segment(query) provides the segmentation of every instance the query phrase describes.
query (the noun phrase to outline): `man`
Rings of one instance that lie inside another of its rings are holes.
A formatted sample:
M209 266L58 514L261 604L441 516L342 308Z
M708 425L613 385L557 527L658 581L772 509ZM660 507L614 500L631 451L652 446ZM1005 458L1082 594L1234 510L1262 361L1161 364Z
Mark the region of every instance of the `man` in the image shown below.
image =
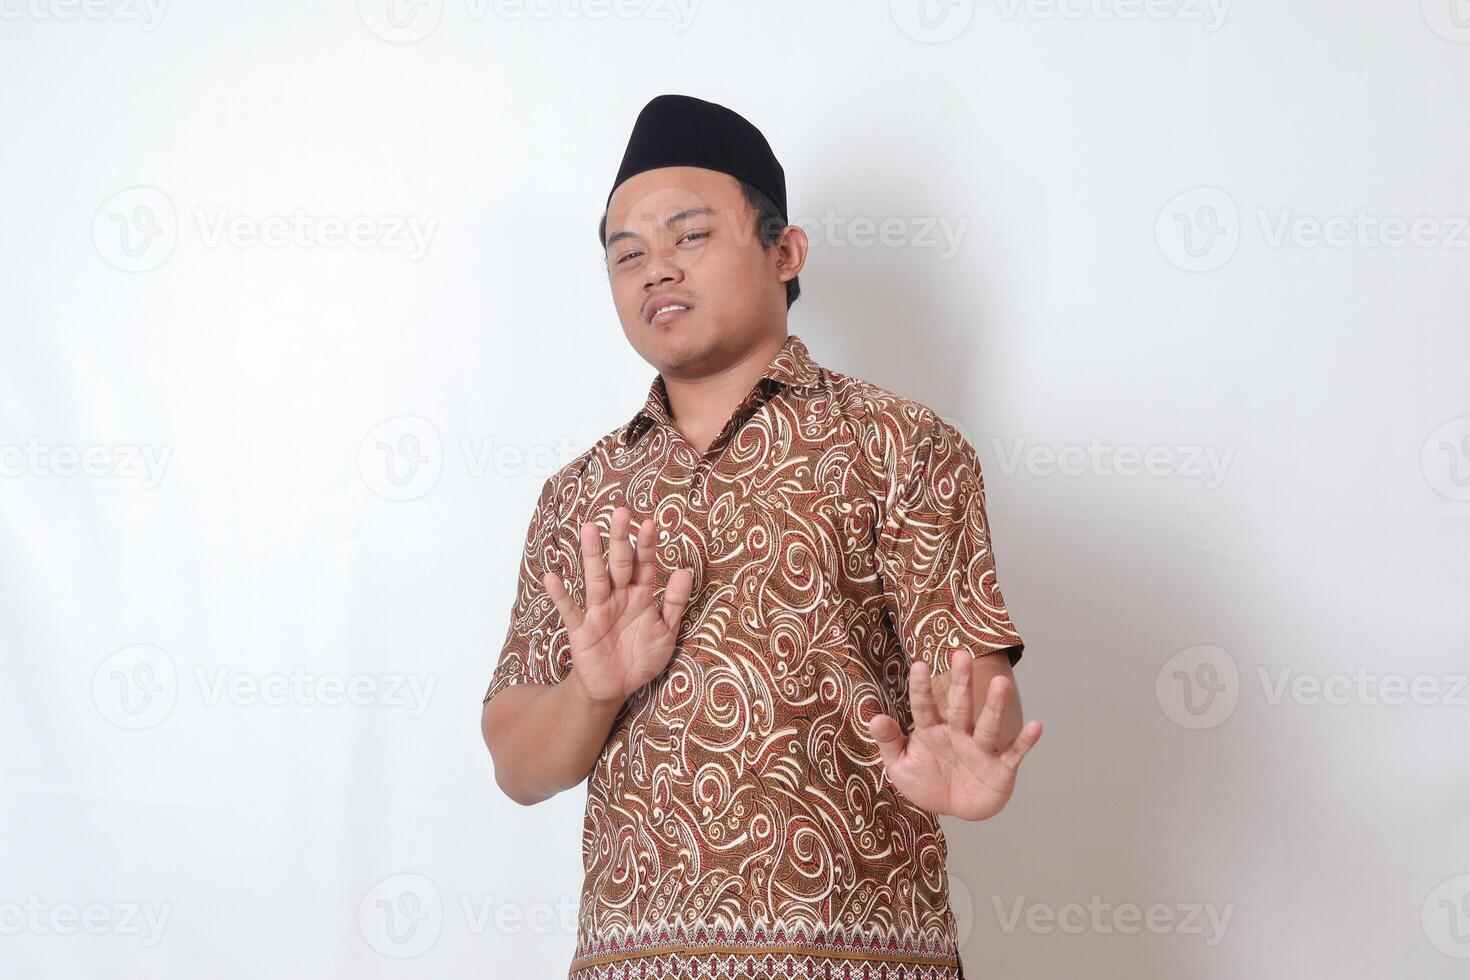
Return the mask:
M979 821L998 813L1012 795L1018 764L1042 732L1036 720L1024 725L1011 669L1024 649L996 582L978 458L963 436L925 405L818 365L786 322L808 246L801 228L787 225L784 173L759 130L729 108L668 94L650 101L637 119L600 228L614 301L628 342L657 370L642 410L544 483L530 523L508 635L483 703L482 727L501 789L529 806L587 780L583 887L571 978L887 976L891 980L963 978L948 895L945 840L937 813Z

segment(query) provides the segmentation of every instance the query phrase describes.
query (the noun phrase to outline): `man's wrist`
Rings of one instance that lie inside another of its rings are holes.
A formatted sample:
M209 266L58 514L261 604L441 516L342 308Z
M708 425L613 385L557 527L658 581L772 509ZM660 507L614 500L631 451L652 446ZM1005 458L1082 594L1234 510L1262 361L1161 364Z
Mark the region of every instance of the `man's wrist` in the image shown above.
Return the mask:
M615 715L627 698L608 700L596 698L589 692L574 663L561 685L567 695L572 698L578 707L591 712Z

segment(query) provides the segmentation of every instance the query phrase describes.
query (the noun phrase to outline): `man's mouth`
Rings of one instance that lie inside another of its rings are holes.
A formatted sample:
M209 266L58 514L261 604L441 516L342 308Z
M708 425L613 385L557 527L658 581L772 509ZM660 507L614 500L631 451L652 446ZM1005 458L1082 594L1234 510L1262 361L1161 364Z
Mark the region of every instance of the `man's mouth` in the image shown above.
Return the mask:
M689 311L689 307L676 303L667 303L659 305L653 309L650 321L653 325L664 325L680 317Z

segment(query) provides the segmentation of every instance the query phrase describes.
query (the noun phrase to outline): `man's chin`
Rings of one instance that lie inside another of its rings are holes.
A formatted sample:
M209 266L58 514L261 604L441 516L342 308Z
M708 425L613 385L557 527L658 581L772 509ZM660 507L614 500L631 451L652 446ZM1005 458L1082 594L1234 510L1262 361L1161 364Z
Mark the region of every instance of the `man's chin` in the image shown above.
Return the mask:
M646 358L662 371L676 374L718 361L721 349L718 339L710 336L694 321L692 312L670 324L659 326L645 324Z

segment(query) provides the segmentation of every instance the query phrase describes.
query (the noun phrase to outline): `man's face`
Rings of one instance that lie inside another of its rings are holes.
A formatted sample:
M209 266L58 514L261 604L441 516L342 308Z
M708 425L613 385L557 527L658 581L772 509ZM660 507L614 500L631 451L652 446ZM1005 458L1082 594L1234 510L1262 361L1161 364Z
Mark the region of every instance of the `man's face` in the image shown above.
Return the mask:
M747 204L736 179L728 174L697 167L667 167L639 173L619 185L608 204L606 228L606 261L613 298L626 337L642 357L662 372L697 377L725 366L754 346L785 330L785 282L799 272L800 260L793 261L790 247L762 248L755 227L755 211ZM659 306L682 304L688 309L660 314ZM783 237L803 236L799 228L789 228Z

